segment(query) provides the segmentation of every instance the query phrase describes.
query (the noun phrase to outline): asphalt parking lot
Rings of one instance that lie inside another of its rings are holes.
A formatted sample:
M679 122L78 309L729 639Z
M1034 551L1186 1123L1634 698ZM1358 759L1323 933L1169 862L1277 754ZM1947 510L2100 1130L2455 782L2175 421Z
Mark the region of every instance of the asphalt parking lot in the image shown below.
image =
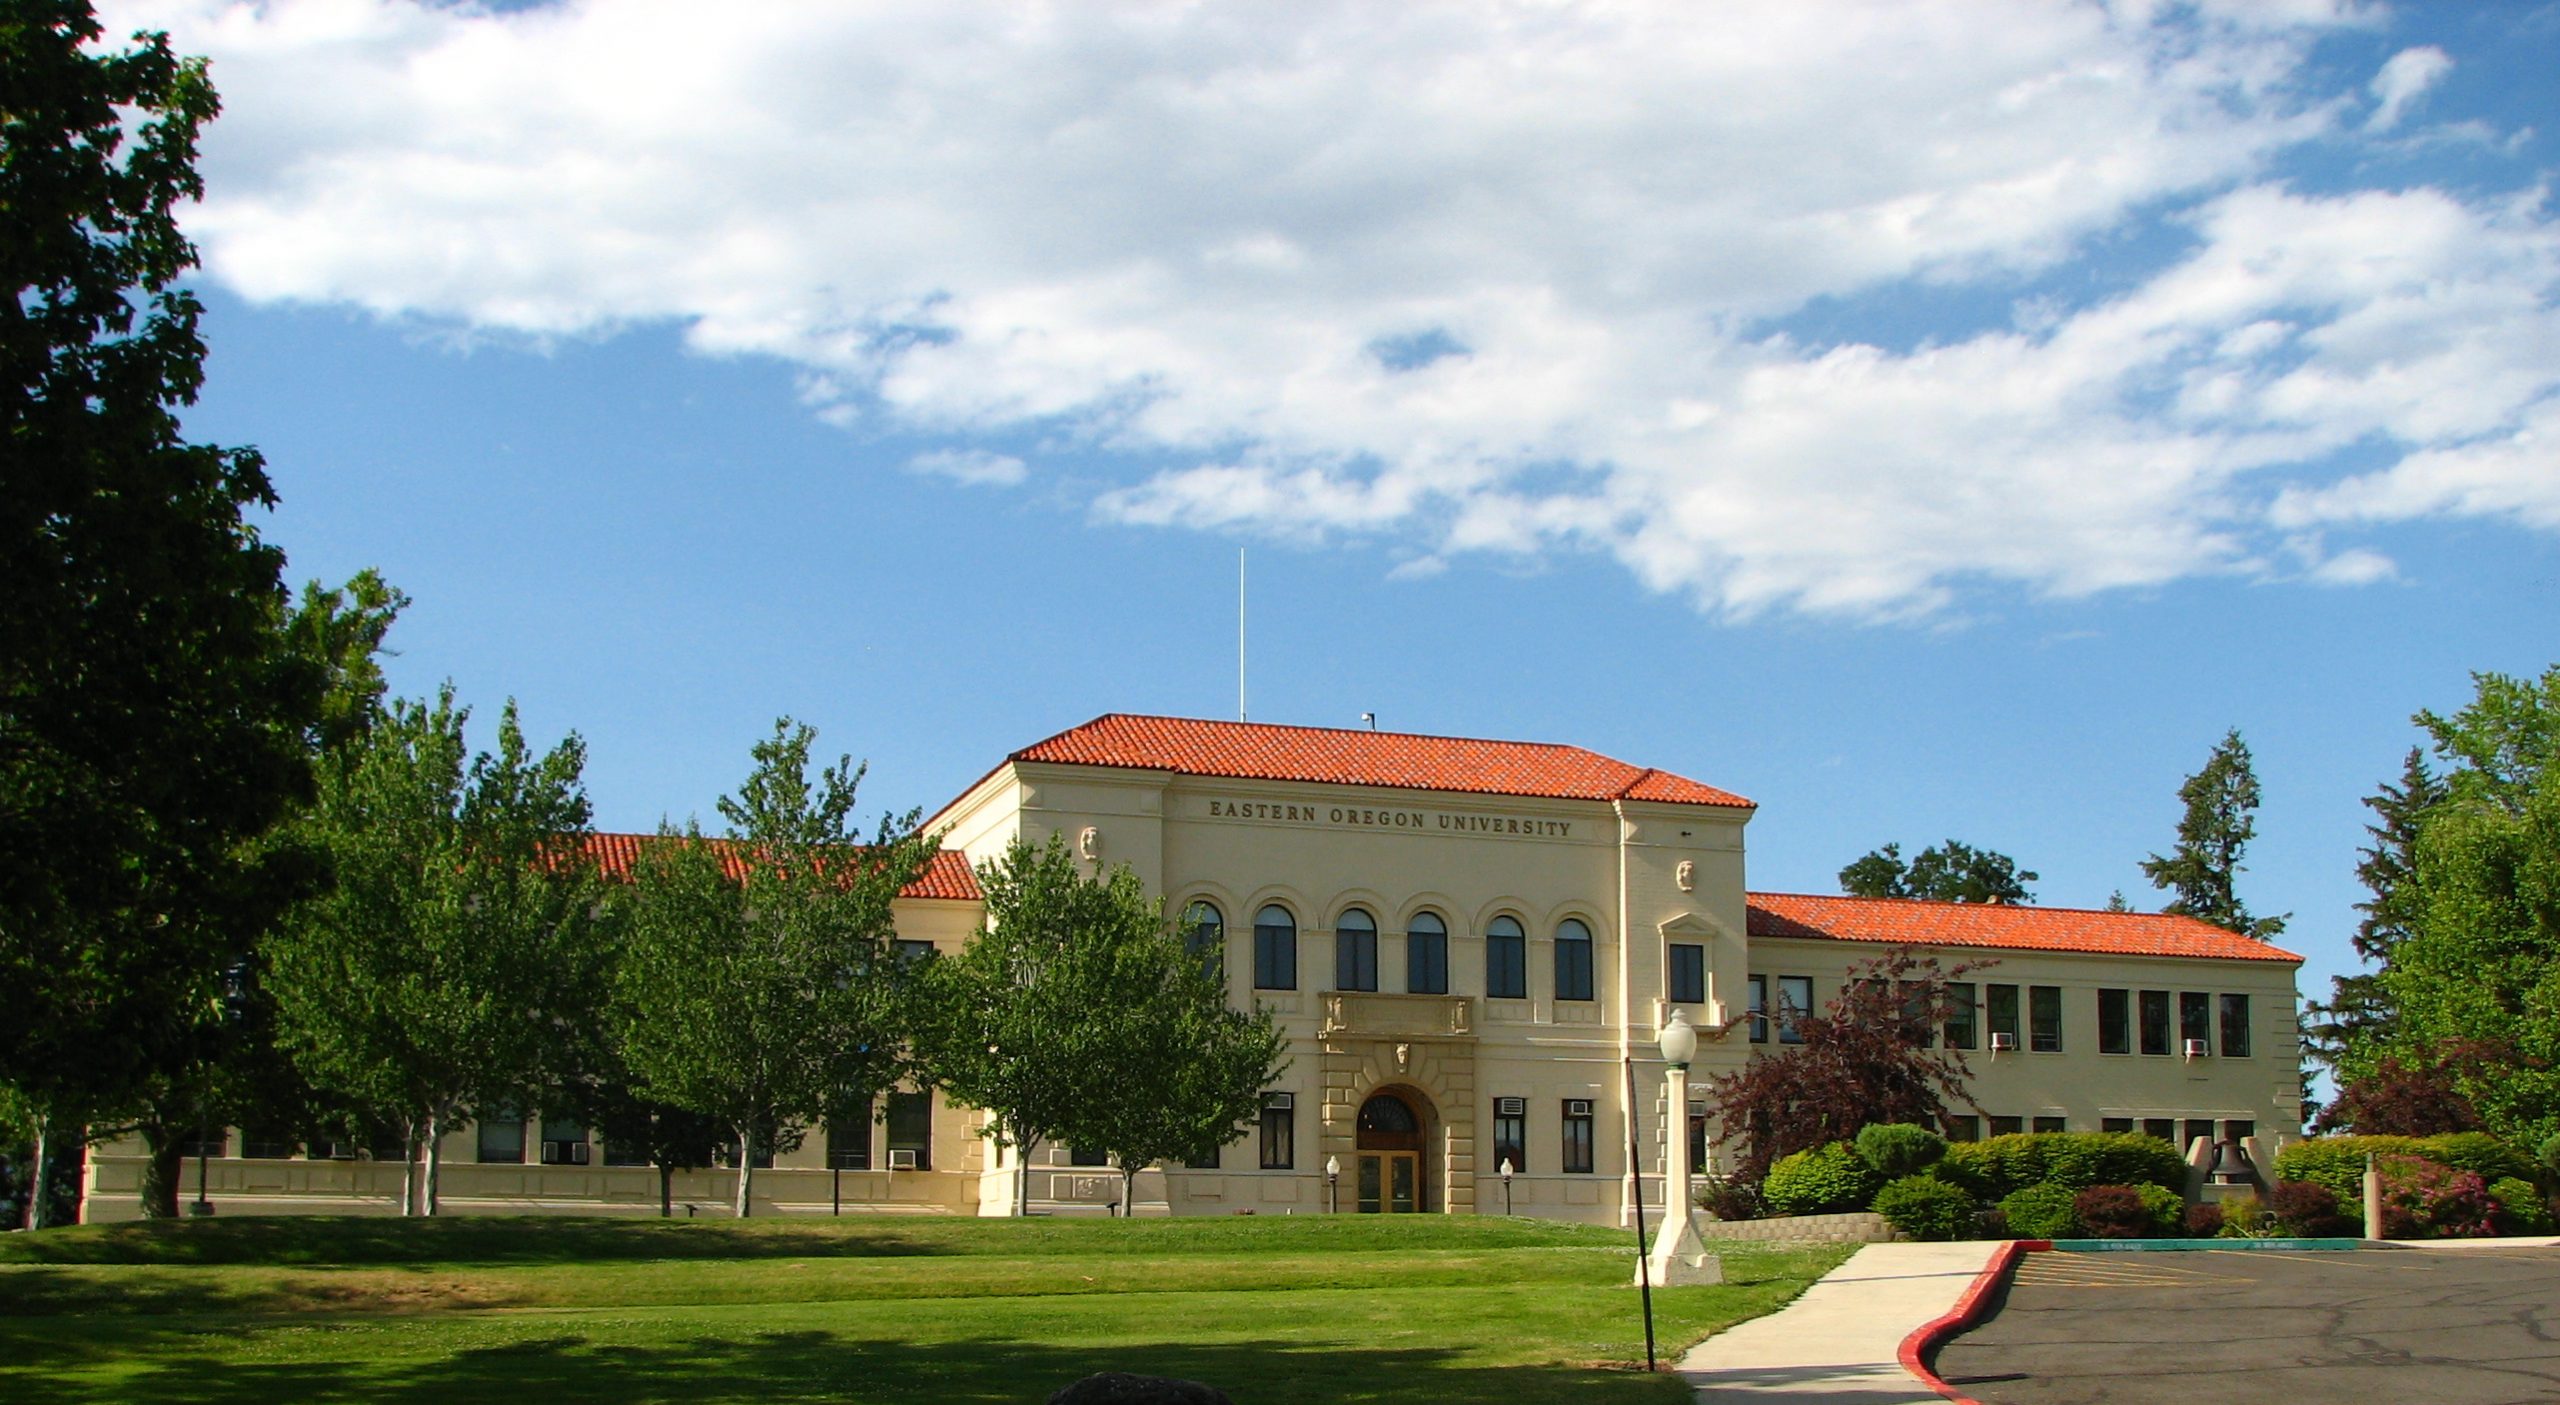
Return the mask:
M2560 1248L2233 1252L2031 1253L1980 1325L1942 1346L1934 1362L1941 1378L1988 1405L2195 1405L2199 1402L2426 1402L2430 1405L2482 1405L2560 1401Z

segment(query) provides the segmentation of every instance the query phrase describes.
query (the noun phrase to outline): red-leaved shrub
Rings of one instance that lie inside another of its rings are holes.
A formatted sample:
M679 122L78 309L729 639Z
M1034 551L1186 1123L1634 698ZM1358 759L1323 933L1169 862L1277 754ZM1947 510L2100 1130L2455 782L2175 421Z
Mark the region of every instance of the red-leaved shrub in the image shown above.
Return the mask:
M2494 1235L2497 1206L2484 1179L2473 1172L2456 1170L2421 1157L2378 1157L2375 1164L2381 1175L2383 1226L2386 1237L2400 1239L2483 1237Z
M2326 1187L2307 1181L2279 1181L2270 1189L2264 1207L2286 1234L2305 1237L2353 1237L2360 1233L2360 1227L2343 1212L2337 1196Z
M2118 1185L2099 1185L2080 1190L2074 1200L2074 1209L2086 1234L2098 1238L2144 1238L2153 1232L2154 1224L2149 1211L2132 1187Z
M2188 1207L2184 1220L2184 1234L2191 1238L2212 1238L2220 1236L2225 1219L2222 1207L2219 1203L2207 1202Z

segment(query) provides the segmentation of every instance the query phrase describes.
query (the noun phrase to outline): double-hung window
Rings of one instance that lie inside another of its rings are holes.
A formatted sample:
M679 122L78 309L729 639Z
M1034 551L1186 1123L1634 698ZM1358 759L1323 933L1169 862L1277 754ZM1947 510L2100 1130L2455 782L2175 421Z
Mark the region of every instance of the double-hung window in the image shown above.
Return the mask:
M2062 1019L2062 994L2060 988L2048 986L2030 986L2029 991L2030 1047L2033 1052L2061 1052L2063 1048Z
M2250 996L2244 993L2225 993L2220 996L2220 1030L2222 1056L2229 1058L2245 1058L2251 1056L2250 1021Z
M1560 923L1556 932L1554 957L1555 999L1560 1000L1589 1001L1594 998L1593 959L1594 944L1590 928L1578 919L1566 918Z
M2166 1055L2171 1053L2170 993L2166 991L2143 990L2138 993L2140 1052L2145 1055Z
M1591 1173L1594 1169L1594 1151L1595 1145L1593 1099L1566 1099L1564 1105L1560 1170L1569 1173Z
M1435 913L1426 911L1415 914L1409 923L1407 933L1407 991L1416 994L1445 994L1448 990L1448 936L1445 921Z
M1255 953L1255 985L1257 989L1292 990L1297 989L1297 929L1293 914L1279 904L1269 904L1256 914L1254 929Z
M1290 1170L1294 1164L1294 1098L1291 1093L1265 1093L1263 1098L1259 1129L1259 1164L1263 1170Z
M1335 921L1336 990L1369 992L1378 989L1378 935L1375 921L1365 910L1356 907L1345 910Z
M1812 982L1809 976L1780 976L1779 981L1778 1042L1782 1044L1802 1044L1803 1038L1798 1022L1812 1013Z
M1516 918L1505 915L1493 918L1487 927L1485 941L1486 965L1486 993L1489 998L1527 998L1525 930Z
M2123 989L2099 989L2097 995L2099 1052L2103 1054L2125 1054L2131 1052L2130 991Z
M1702 944L1672 943L1667 947L1667 995L1673 1003L1703 1003L1706 997L1705 962L1705 948Z
M1768 978L1763 973L1747 976L1747 1029L1749 1042L1757 1044L1766 1043L1769 1037L1769 1021L1767 1008Z
M1947 982L1948 1017L1943 1030L1947 1048L1961 1050L1977 1049L1979 1035L1978 990L1974 982Z

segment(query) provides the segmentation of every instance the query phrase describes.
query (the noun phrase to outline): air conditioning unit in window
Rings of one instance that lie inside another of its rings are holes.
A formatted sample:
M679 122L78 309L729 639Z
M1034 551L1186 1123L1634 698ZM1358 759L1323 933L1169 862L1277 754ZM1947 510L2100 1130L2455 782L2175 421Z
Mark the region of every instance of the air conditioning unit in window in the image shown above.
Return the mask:
M1989 1048L1994 1052L2005 1051L2014 1051L2018 1046L2017 1036L2013 1033L1995 1033L1990 1034Z
M888 1151L888 1165L890 1170L916 1170L918 1163L918 1154L916 1150L908 1148L893 1148Z
M1267 1110L1294 1110L1294 1095L1286 1092L1265 1093L1263 1105Z
M542 1163L552 1165L590 1165L591 1150L588 1141L545 1140L542 1145Z
M1593 1111L1593 1101L1588 1099L1567 1099L1564 1104L1566 1117L1590 1117Z
M2184 1039L2184 1057L2190 1060L2207 1056L2211 1053L2207 1039Z
M1526 1116L1526 1099L1521 1097L1500 1097L1495 1100L1495 1112L1497 1116L1510 1117Z

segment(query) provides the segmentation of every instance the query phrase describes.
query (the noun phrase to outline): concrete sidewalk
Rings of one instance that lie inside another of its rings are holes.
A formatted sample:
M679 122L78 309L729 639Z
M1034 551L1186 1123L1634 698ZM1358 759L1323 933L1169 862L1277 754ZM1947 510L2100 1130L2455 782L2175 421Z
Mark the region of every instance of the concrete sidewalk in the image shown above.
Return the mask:
M2001 1246L1996 1240L1938 1244L1869 1244L1783 1309L1710 1338L1681 1359L1677 1368L1708 1405L1762 1400L1835 1405L1935 1405L1942 1398L1903 1369L1898 1358L1899 1345L1912 1331L1948 1313Z

